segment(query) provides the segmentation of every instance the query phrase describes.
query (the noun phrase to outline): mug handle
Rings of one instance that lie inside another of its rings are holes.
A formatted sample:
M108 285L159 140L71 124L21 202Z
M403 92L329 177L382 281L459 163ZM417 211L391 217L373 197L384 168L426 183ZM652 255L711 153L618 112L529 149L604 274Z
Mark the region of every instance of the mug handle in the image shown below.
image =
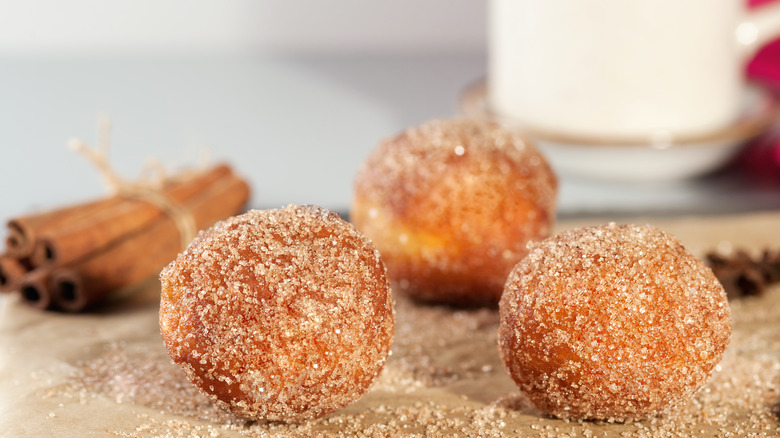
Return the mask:
M737 42L741 49L742 57L746 60L755 54L762 47L780 36L780 1L773 1L754 8L748 12L738 26L735 34Z

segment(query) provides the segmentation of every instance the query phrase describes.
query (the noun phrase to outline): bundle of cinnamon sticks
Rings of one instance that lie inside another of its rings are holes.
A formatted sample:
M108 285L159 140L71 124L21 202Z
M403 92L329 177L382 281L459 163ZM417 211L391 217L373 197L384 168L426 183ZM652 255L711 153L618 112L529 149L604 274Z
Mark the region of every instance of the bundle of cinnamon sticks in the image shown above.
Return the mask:
M155 203L139 197L128 197L120 194L95 201L15 218L8 222L5 253L0 256L0 292L19 291L24 301L37 308L78 312L102 300L114 291L141 281L156 273L174 258L189 242L183 242L181 221ZM241 212L249 197L250 187L225 164L164 183L156 193L183 212L198 231L218 221Z

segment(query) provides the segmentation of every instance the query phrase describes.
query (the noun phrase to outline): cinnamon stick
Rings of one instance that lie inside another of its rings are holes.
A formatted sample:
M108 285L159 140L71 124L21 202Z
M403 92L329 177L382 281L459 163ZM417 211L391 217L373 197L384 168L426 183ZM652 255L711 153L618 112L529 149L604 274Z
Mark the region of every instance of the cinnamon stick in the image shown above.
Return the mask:
M62 224L80 217L88 216L101 209L110 207L118 201L114 198L110 198L47 211L39 212L11 219L7 224L6 248L8 255L18 258L27 258L32 254L38 235L48 229L56 228Z
M43 270L32 271L25 275L20 282L19 289L23 300L29 305L38 309L43 310L52 308L53 303L49 280L49 271Z
M81 260L76 261L52 273L52 293L57 304L63 310L73 312L81 311L119 288L142 280L156 273L176 256L182 247L176 223L171 217L163 216L145 228L128 235L101 251L96 252ZM219 220L239 213L247 202L249 195L249 187L246 182L231 173L205 189L201 193L184 203L184 207L191 213L198 229L207 228Z
M9 292L17 290L21 282L21 280L29 270L25 263L21 260L6 254L0 256L0 292Z
M66 265L109 245L113 242L148 226L166 214L156 206L146 201L126 198L119 198L86 215L70 218L67 224L60 223L58 227L45 227L37 232L37 240L31 258L33 266L53 268ZM225 164L216 166L207 172L199 174L185 180L171 183L162 188L162 193L166 199L178 204L184 204L208 187L222 179L229 178L231 174L230 168Z
M84 293L85 287L82 277L78 272L72 269L63 268L53 272L51 277L52 297L54 304L58 309L70 312L77 312L82 310L90 304L100 298L99 294L91 293L98 296L93 300L89 298L91 295Z

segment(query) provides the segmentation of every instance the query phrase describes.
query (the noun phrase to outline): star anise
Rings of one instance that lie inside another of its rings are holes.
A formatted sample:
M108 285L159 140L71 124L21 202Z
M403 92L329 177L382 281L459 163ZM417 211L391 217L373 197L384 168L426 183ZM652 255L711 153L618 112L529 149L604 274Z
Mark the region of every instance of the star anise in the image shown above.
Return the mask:
M745 250L739 250L728 256L713 252L706 253L706 261L726 291L729 300L746 296L761 295L769 284L780 281L780 251L774 252L765 249L759 259L754 259Z

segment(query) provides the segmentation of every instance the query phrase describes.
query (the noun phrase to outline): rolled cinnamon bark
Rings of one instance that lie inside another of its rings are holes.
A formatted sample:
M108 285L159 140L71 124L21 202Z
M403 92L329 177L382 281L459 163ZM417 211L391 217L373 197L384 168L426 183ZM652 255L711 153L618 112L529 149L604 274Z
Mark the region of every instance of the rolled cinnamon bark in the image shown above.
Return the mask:
M34 221L26 220L23 217L18 219L14 219L8 222L7 226L6 247L7 251L17 257L26 256L31 252L34 245L33 231Z
M33 251L31 259L34 266L53 268L65 265L80 259L148 226L166 214L157 206L144 200L121 198L109 208L97 210L90 215L74 218L68 223L56 228L46 228L37 233L38 239ZM184 180L173 182L162 188L162 193L168 201L178 204L184 204L211 185L232 175L230 168L226 165L219 165L206 172L194 175Z
M95 253L55 271L52 275L52 290L57 304L63 311L78 312L103 299L110 293L123 287L140 281L156 273L183 249L177 225L171 217L163 216L145 228L124 237L104 250ZM249 187L246 182L231 173L219 181L206 188L183 205L192 215L198 229L207 228L219 220L240 213L249 198Z
M83 310L91 303L89 294L84 293L85 287L80 274L72 269L63 268L53 272L50 279L52 300L54 304L58 309L70 312L77 312Z
M113 197L47 211L39 212L11 219L7 224L6 249L8 254L17 258L29 258L32 254L39 236L51 230L56 229L74 221L82 220L102 210L113 208L121 199Z
M21 279L19 286L19 291L24 302L35 308L43 310L52 308L53 303L49 280L51 274L46 270L39 270L30 272Z
M23 261L11 256L3 254L5 255L0 255L0 292L9 292L17 290L23 277L30 271Z

